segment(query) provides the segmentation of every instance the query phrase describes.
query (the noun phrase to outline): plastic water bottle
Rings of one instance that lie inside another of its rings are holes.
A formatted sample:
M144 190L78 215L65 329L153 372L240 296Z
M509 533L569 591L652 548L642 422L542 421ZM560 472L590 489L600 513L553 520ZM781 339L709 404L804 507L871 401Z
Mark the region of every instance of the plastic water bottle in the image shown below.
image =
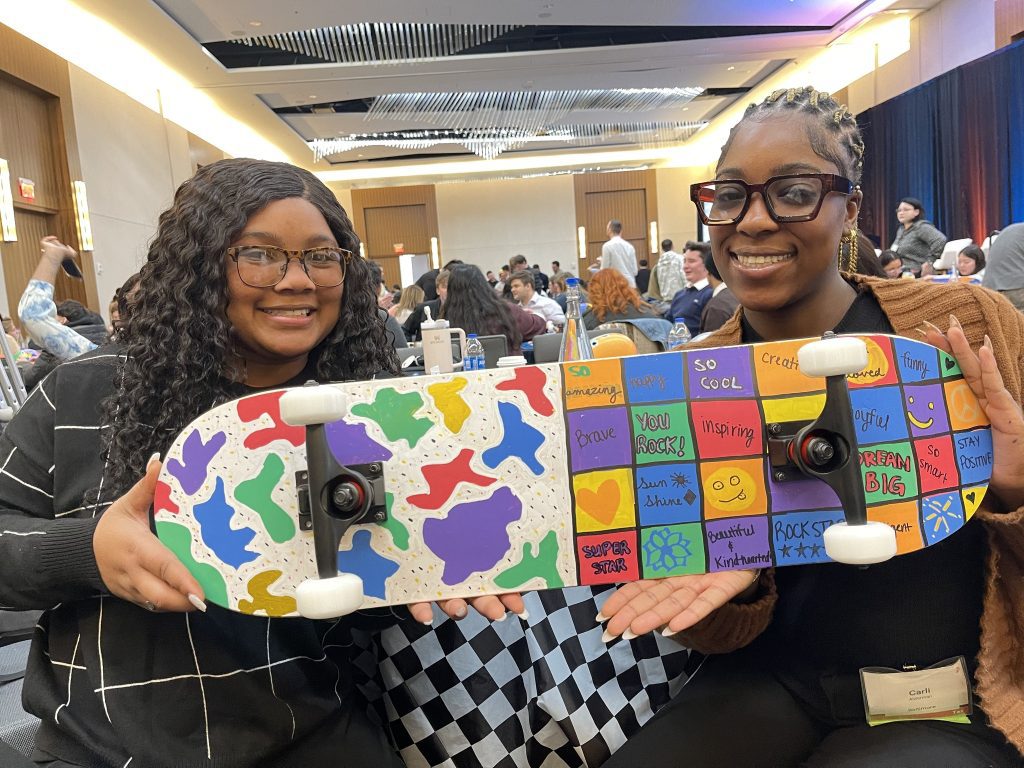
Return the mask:
M683 319L676 319L674 325L667 338L666 346L669 351L680 348L691 340L691 334Z
M559 356L559 362L592 359L593 353L586 329L581 319L580 301L579 278L572 277L566 280L567 292L566 322L563 329L561 346Z
M486 368L484 346L475 333L469 333L467 337L464 360L464 371L477 370L482 370Z

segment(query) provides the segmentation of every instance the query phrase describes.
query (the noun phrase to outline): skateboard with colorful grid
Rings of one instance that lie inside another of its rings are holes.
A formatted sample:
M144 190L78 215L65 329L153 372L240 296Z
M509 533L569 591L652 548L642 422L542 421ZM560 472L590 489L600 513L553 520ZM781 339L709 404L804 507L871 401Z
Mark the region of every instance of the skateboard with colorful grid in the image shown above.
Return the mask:
M894 552L902 555L936 543L960 529L979 507L991 473L992 441L987 419L953 358L926 344L896 336L862 335L867 364L836 383L848 394L846 411L826 402L826 379L801 374L798 353L809 339L463 373L346 383L310 389L340 396L336 420L282 415L282 404L306 388L263 392L221 405L198 418L176 439L164 459L154 504L155 530L202 584L207 600L232 610L268 616L339 615L350 610L447 598L827 561L826 531L848 519L851 506L895 539ZM838 414L852 452L846 471L863 500L841 502L834 485L794 467L794 452L806 458L820 447L807 442L821 420ZM296 597L302 584L327 584L340 573L358 593L344 608L303 610ZM810 428L802 444L792 436Z

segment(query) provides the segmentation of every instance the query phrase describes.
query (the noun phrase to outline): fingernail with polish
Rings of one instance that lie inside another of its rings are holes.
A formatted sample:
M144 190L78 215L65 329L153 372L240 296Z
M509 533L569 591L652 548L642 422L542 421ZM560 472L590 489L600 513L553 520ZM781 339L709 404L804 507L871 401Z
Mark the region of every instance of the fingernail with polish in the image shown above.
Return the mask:
M925 320L924 323L928 328L933 330L941 334L943 332L936 325L929 321Z
M492 620L495 622L504 622L508 615L507 613L503 613L499 618Z
M984 336L984 346L990 349L990 352L993 348L992 343L990 338L987 333Z
M600 610L595 617L595 621L598 623L603 623L609 618L603 614Z
M621 635L622 639L626 640L630 640L634 639L639 636L628 627Z
M609 630L605 630L602 635L602 642L606 643L606 644L618 639L618 635L610 632Z
M671 630L668 626L661 633L663 637L672 637L679 632L675 630Z
M160 453L155 451L148 460L146 465L147 467L155 461L160 461Z
M949 317L951 327L962 328L961 324L956 317L952 313Z
M927 336L927 331L920 328L915 328L914 331L923 337Z
M456 617L460 619L465 617L468 613L467 607L463 605L454 611Z
M517 615L522 620L526 621L529 617L529 611L525 609Z
M188 595L188 599L191 604L200 611L205 613L207 610L207 606L203 599L201 599L197 594L190 593Z

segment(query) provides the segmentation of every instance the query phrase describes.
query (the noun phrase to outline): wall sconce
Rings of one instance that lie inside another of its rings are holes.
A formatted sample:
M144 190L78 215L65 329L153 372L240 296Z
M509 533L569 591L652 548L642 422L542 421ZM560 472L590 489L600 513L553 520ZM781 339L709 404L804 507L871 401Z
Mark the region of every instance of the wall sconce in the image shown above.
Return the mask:
M585 263L587 260L587 248L586 231L585 227L581 226L577 230L578 248L578 258L581 263Z
M73 198L76 217L76 224L80 251L93 251L93 239L89 214L85 181L73 181Z
M432 260L433 269L440 269L440 262L438 238L436 237L431 237L430 244Z
M658 232L658 225L656 221L651 221L649 224L649 246L651 254L657 254L658 252L659 241Z
M4 242L11 242L17 240L13 202L13 195L10 180L8 160L0 158L0 233Z

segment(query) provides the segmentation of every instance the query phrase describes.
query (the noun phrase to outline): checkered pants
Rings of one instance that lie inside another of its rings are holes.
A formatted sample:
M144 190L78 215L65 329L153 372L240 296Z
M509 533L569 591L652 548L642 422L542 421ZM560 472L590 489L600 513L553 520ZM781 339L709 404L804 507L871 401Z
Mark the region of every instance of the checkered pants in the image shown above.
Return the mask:
M592 768L600 765L674 695L684 682L688 651L654 633L632 640L604 644L595 617L611 587L578 587L524 595L529 616L525 621L511 614L502 622L491 623L474 613L457 623L436 611L433 628L407 621L382 632L377 663L383 691L364 690L372 700L377 693L401 756L410 768ZM362 665L366 674L374 671L368 658Z

